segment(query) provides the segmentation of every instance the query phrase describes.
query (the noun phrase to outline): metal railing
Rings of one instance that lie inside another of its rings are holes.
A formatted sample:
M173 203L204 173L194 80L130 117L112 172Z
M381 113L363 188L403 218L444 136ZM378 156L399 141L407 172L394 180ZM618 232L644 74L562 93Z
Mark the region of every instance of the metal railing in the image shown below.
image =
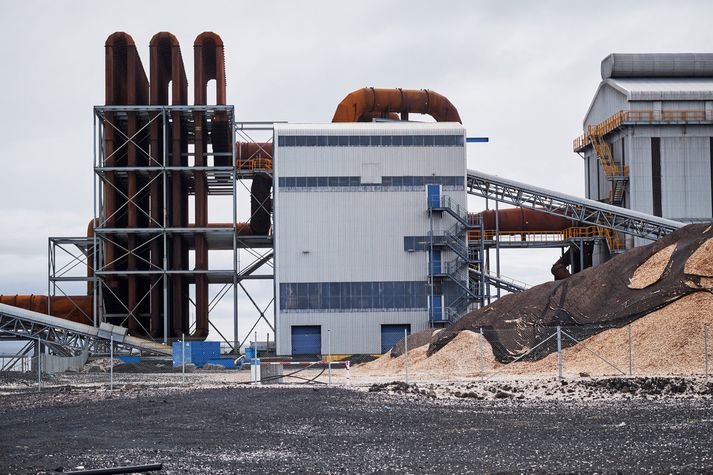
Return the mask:
M272 170L272 159L268 158L248 158L250 159L239 160L237 164L237 168L243 170Z
M608 118L604 121L590 128L587 132L574 139L573 144L573 151L579 152L590 144L592 131L601 136L607 134L626 123L635 123L639 122L646 123L677 123L700 122L708 122L713 121L709 114L705 111L701 110L629 110L627 111L620 111Z

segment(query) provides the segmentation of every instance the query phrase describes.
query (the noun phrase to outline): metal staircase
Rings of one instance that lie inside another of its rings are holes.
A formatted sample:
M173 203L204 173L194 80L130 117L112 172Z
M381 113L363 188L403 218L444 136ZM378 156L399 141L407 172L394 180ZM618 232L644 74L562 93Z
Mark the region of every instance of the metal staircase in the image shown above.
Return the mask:
M461 294L456 298L448 302L444 302L442 319L432 319L432 323L451 323L468 310L471 303L484 301L483 290L485 286L484 277L477 280L471 279L466 269L472 266L480 269L483 264L482 258L483 252L482 248L474 247L468 245L467 236L469 231L483 232L482 223L476 216L471 216L448 196L443 196L436 200L429 198L428 211L431 216L435 213L445 213L455 219L455 223L447 230L437 235L430 231L428 232L431 249L442 249L451 251L455 254L455 258L448 262L442 264L439 269L434 271L433 265L429 265L428 274L429 281L434 285L434 279L452 282L460 289Z
M624 196L629 179L628 172L628 165L620 168L614 159L610 148L604 137L605 129L599 125L595 126L590 125L588 128L587 137L593 147L596 154L599 159L611 188L609 194L608 201L610 205L621 207L623 203ZM607 236L606 242L611 253L618 253L623 252L623 242L617 237L613 239ZM615 231L609 234L617 235Z

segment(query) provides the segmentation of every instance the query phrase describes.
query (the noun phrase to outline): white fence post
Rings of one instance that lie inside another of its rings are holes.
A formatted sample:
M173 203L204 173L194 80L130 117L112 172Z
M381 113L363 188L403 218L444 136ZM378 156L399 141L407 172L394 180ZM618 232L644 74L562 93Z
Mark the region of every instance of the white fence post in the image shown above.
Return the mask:
M561 380L563 379L563 374L562 353L562 348L561 327L557 325L557 363L558 379Z
M113 334L111 334L110 337L110 391L113 391Z
M332 380L331 365L332 358L331 355L331 330L328 330L328 386L331 385Z
M628 355L629 375L631 376L633 373L633 369L632 348L632 326L630 323L627 328L628 334Z
M38 392L41 392L41 364L42 360L41 355L41 345L39 336L37 340L36 355L37 360L38 380Z
M404 358L405 376L405 381L407 385L408 383L408 344L407 340L408 334L406 329L404 329L404 352L405 360Z
M483 342L484 334L482 326L480 329L479 349L480 371L481 381L484 380L484 355Z
M708 325L704 323L704 342L705 364L705 370L704 374L706 379L708 378L709 366L709 362L708 339Z

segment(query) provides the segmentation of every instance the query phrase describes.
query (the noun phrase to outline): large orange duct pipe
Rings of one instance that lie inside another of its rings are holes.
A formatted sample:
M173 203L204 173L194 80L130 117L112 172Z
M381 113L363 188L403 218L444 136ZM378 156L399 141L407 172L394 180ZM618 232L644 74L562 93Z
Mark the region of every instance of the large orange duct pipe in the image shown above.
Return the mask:
M481 219L485 231L494 231L497 226L498 231L511 232L521 232L525 234L536 231L559 232L571 227L581 226L579 222L533 210L520 208L509 208L496 211L488 210L477 213L472 213L471 216ZM567 268L570 264L572 250L570 249L550 267L555 280L567 279L571 274Z
M208 95L208 83L215 79L216 97L216 105L226 105L226 85L224 47L221 37L214 32L203 32L194 40L194 105L207 105ZM216 166L230 166L233 157L225 156L231 152L231 135L226 118L223 114L216 114L212 121L212 127L210 139L215 153L214 162ZM197 274L195 278L196 298L196 326L191 338L205 339L209 333L209 303L208 282L206 274ZM195 198L195 223L198 228L208 227L208 183L205 171L195 171L194 176ZM198 168L207 166L207 147L209 140L207 125L201 112L196 112L194 116L195 124L195 164ZM209 266L207 235L198 232L195 236L195 270L207 271ZM174 324L174 336L180 336L181 329Z
M51 298L51 309L52 315L61 318L80 323L91 325L93 324L92 311L92 296L56 296ZM8 296L0 296L0 303L9 305L41 313L46 314L48 310L48 297L45 295L22 295Z
M497 215L497 226L500 231L513 232L521 231L525 232L530 231L561 231L571 227L578 226L577 222L564 218L533 210L520 208L509 208L496 211L494 210L487 210L472 215L479 217L483 223L484 229L489 231L496 229L496 213Z
M369 87L357 90L349 94L340 102L333 117L332 122L362 122L369 121L378 114L388 115L392 113L400 113L402 120L408 120L408 113L418 113L431 115L438 122L456 122L461 123L461 119L456 108L448 99L436 92L427 90L381 89Z

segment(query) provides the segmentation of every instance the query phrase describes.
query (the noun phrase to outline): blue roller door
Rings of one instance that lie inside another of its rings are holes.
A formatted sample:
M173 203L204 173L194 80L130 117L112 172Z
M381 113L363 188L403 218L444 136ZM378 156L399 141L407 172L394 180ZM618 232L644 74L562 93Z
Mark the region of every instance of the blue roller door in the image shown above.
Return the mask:
M386 353L400 340L404 338L404 330L406 330L407 334L410 334L410 324L386 324L381 326L381 353Z
M291 329L292 355L317 355L321 354L321 326L292 326Z

